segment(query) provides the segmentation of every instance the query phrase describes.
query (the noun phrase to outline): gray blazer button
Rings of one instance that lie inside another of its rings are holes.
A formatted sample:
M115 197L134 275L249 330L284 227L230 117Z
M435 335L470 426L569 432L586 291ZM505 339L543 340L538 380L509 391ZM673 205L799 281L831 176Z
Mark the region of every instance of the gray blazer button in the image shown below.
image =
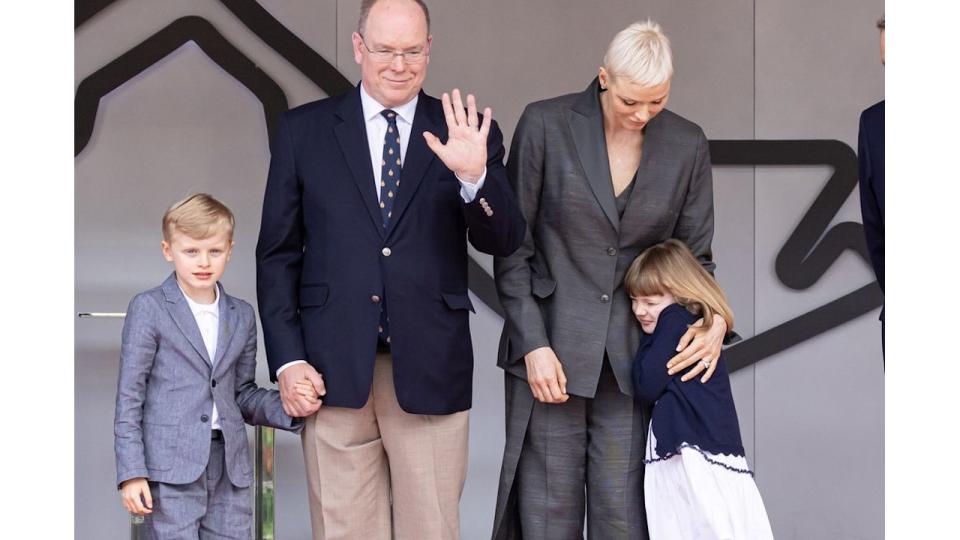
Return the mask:
M211 381L211 386L215 388L217 386L217 382L215 379Z
M381 299L380 298L378 295L372 295L371 298L371 302L375 303L379 303Z
M609 256L614 256L618 253L617 252L616 248L612 247L608 247L606 251Z
M610 299L609 295L605 294L604 294L600 296L600 301L603 303L608 303Z
M390 256L392 252L390 248L388 247L384 247L381 251L382 255L386 257L388 257Z
M201 422L206 422L209 420L209 416L205 414L203 414L200 418Z

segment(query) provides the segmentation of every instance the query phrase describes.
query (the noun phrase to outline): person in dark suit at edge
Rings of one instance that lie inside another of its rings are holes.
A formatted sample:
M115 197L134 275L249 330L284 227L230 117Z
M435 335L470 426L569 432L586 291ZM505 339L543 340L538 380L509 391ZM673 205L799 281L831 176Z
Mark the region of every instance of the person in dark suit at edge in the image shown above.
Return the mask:
M352 34L353 54L361 69L361 82L353 91L291 109L280 117L273 140L257 256L257 292L271 376L278 381L283 404L291 415L308 416L302 437L314 538L414 539L455 539L459 537L459 500L466 475L468 414L471 403L473 362L469 318L467 238L477 250L498 256L509 256L521 243L525 224L507 180L502 135L488 108L480 116L472 94L464 102L458 89L438 100L421 91L432 51L428 7L420 0L363 0L357 31ZM317 394L307 397L296 391L309 381ZM319 395L323 406L310 402Z
M884 235L885 159L884 155L885 117L885 99L862 111L860 118L858 142L860 202L865 236L871 262L880 288L884 291ZM880 51L881 63L885 65L885 15L876 23L880 33ZM885 307L880 313L882 345L885 341Z

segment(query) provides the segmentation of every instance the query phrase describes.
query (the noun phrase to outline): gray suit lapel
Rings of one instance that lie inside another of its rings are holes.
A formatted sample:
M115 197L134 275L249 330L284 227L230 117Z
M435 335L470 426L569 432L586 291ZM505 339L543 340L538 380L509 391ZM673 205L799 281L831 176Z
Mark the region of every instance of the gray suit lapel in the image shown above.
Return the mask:
M161 285L166 301L165 306L177 326L191 345L206 362L208 366L211 365L210 359L205 346L194 316L187 303L176 281L174 273Z
M218 308L219 314L217 348L216 346L214 367L219 370L225 354L237 330L237 314L236 307L232 299L227 296L222 286L218 284L220 291L220 300Z
M590 185L601 207L615 230L619 231L619 217L614 196L603 127L602 111L597 96L597 82L596 79L587 90L580 95L571 111L567 113L567 119L582 167Z
M665 177L658 168L657 156L662 155L660 148L668 134L663 132L662 113L647 123L644 129L644 136L641 159L634 185L623 214L624 232L631 231L635 234L641 233L646 230L642 223L645 218L641 209L645 202L643 197L663 191L657 184L664 181ZM630 243L628 239L624 238L622 242Z

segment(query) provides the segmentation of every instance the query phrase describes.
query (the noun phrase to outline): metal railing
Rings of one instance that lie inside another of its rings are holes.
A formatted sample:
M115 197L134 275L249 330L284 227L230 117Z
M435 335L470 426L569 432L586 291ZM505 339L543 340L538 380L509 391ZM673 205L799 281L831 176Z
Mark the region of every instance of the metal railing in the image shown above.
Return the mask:
M254 540L275 540L274 501L274 429L269 427L255 426L254 492ZM141 540L147 538L146 532L143 524L144 518L140 516L131 515L130 540ZM125 313L119 312L78 312L78 318L108 319L125 318Z

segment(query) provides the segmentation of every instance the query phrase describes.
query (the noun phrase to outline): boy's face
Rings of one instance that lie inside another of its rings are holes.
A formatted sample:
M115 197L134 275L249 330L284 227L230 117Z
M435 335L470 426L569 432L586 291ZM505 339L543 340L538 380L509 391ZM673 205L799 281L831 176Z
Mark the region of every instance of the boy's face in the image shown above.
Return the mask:
M231 255L233 244L228 231L221 231L205 239L195 239L175 230L170 237L170 242L164 240L161 245L164 257L168 261L173 263L179 285L193 300L203 303L212 303L215 298L214 287L223 274Z
M632 311L639 322L644 333L648 334L652 334L656 327L659 315L664 308L676 302L674 296L669 293L656 295L631 297L632 305Z

